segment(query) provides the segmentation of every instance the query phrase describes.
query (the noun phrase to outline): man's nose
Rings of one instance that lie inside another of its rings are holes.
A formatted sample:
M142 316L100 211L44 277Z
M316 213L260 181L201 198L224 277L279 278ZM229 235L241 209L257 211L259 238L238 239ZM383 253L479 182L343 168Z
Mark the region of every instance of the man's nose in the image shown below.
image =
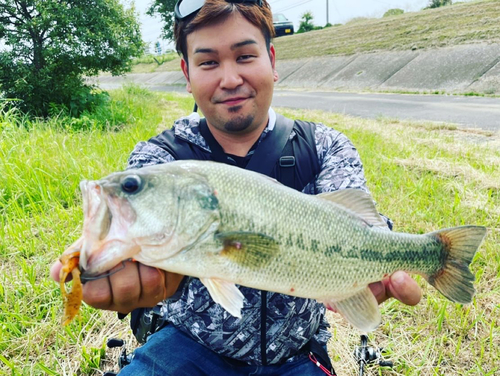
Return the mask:
M239 68L237 64L225 64L222 68L222 75L220 83L221 88L230 90L235 88L243 84L243 79Z

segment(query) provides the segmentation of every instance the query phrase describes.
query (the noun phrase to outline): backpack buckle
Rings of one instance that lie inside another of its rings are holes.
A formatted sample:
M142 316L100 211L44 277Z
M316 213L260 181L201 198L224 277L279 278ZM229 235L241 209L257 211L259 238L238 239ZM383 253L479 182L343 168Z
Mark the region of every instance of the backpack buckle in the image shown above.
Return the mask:
M284 156L279 159L279 163L280 167L294 167L296 164L295 157L293 156Z

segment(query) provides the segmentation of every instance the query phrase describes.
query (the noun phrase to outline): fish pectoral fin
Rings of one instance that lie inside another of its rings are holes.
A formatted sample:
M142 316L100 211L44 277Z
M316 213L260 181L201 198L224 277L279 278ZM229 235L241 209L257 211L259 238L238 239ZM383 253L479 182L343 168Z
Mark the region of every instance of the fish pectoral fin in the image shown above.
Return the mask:
M200 281L204 284L213 300L220 305L233 316L241 319L241 311L243 307L244 296L234 283L216 278L200 278Z
M333 308L343 315L342 316L354 326L360 330L366 332L370 332L376 329L381 324L381 315L378 306L378 302L368 286L366 288L344 299L340 300L335 299L322 301L324 302L325 306Z
M216 235L216 239L222 243L223 249L220 255L230 259L234 262L240 265L251 268L259 268L266 265L279 253L280 247L279 243L273 238L263 234L246 232L225 232Z
M350 188L331 192L323 193L316 196L319 198L333 202L349 210L358 216L369 225L377 227L388 228L387 224L381 217L376 208L371 195L359 189Z

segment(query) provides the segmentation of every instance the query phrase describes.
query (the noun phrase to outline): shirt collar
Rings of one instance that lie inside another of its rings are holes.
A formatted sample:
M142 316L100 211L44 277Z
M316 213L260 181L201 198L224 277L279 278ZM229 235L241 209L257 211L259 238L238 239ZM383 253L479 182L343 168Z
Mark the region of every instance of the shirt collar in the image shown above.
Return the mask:
M188 116L176 120L173 127L175 136L194 144L210 152L210 149L202 135L199 129L200 117L199 113L194 112ZM267 134L273 130L276 124L276 113L270 106L268 113L269 119L267 124L260 137L259 142L268 135Z

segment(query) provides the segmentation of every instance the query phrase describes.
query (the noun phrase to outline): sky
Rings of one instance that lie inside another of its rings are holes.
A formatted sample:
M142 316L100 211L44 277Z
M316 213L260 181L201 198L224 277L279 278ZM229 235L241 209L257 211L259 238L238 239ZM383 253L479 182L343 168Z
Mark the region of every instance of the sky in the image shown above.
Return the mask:
M314 17L313 22L316 25L323 26L327 23L326 10L328 2L328 20L331 24L344 23L355 17L373 17L380 18L388 9L397 8L403 9L405 12L422 10L429 2L429 0L268 0L271 6L273 13L282 13L290 20L294 23L296 31L298 29L301 17L304 12L311 11ZM158 40L164 49L172 48L172 45L160 38L162 24L158 18L153 18L145 14L146 10L152 2L152 0L134 0L137 11L140 13L140 20L142 27L142 31L143 39L153 45ZM126 4L132 0L121 0Z

